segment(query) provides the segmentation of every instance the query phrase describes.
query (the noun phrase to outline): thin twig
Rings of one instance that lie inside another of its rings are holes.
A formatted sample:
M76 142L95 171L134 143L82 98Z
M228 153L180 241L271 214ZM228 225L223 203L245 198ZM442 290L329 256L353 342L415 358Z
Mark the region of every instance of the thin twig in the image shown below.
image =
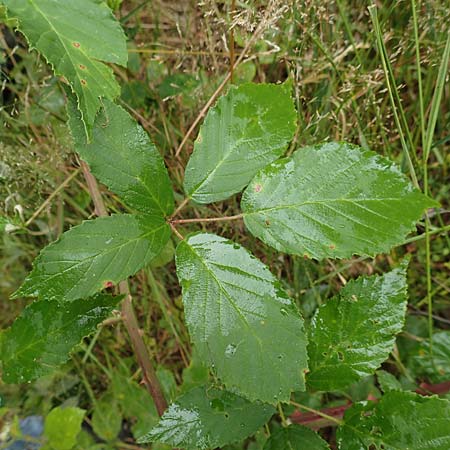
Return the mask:
M104 203L96 180L90 171L89 167L86 162L81 160L80 163L90 194L94 204L95 210L95 214L98 216L108 216L107 210Z
M69 182L79 174L80 170L81 169L76 169L73 173L64 180L50 195L25 223L25 227L28 227L39 215L46 207L59 192L66 187Z
M179 213L184 207L188 202L189 204L190 198L188 197L186 197L180 204L176 209L172 215L170 216L170 220L177 216Z
M339 419L320 410L314 409L302 404L296 403L298 402L291 401L290 403L298 408L303 409L316 415L322 418L324 418L340 426L343 422Z
M171 228L174 233L180 240L184 240L184 237L179 232L175 226L172 221L170 221L168 222Z

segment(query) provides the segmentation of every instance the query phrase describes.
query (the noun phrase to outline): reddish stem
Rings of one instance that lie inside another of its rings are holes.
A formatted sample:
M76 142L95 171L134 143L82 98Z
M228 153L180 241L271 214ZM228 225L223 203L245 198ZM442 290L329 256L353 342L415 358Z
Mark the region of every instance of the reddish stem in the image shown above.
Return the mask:
M329 420L328 420L318 414L310 412L302 412L298 410L291 414L290 419L292 423L300 424L313 429L317 429L330 426L334 426L337 424ZM421 395L431 395L438 394L436 395L444 394L450 391L450 381L435 384L421 383L419 388L415 392ZM351 402L347 403L347 404L335 407L324 408L319 411L322 413L338 419L342 419L346 410L352 406ZM376 401L372 397L368 401Z

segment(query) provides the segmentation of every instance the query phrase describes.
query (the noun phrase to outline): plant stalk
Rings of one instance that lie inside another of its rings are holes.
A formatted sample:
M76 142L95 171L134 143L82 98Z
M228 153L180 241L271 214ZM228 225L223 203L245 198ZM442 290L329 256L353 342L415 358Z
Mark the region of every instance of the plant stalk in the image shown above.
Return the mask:
M240 219L244 217L244 214L241 213L236 215L213 218L202 218L182 219L178 219L170 220L170 223L174 225L175 224L196 223L202 223L206 222L207 223L211 222L230 221Z
M122 307L121 311L123 321L131 340L132 346L143 374L143 379L147 389L152 397L159 415L161 416L167 408L167 403L148 352L147 348L140 333L139 327L133 306L129 288L128 281L126 280L119 283L119 293L126 295L122 302ZM108 216L107 210L99 189L97 181L90 171L88 166L84 161L80 161L81 165L88 187L89 191L95 207L95 211L98 216Z

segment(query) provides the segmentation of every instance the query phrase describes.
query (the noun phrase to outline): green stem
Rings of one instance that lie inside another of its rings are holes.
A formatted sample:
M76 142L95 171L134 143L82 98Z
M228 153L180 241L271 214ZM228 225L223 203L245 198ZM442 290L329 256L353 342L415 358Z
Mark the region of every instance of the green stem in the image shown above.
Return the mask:
M277 407L281 421L283 427L287 427L288 426L288 422L287 421L283 410L282 407L281 403L279 403L278 402Z
M240 214L229 216L213 218L204 218L182 219L178 219L170 220L170 223L176 225L174 224L196 223L207 223L211 222L230 221L240 219L244 217L244 213L240 213Z
M321 411L293 401L290 401L291 404L296 407L300 409L304 409L305 410L313 413L330 421L337 424L338 425L342 425L343 421L334 417L324 413Z
M436 85L431 104L430 118L424 141L425 145L423 151L424 192L427 196L429 194L428 173L428 160L432 145L434 133L444 86L450 57L450 33L448 33L446 43L437 78ZM426 253L426 272L427 294L428 316L428 324L430 344L430 353L433 353L432 343L433 329L433 314L432 293L431 270L430 226L431 224L428 215L425 219Z
M393 84L395 82L392 71L382 37L381 29L378 19L376 6L372 5L369 9L375 32L378 50L379 52L390 100L394 118L402 146L403 152L408 164L411 177L414 184L417 188L420 188L411 157L405 138L403 131L403 127L400 121L399 114L397 110L396 99L398 104L398 109L402 114L402 109L396 86L392 86L391 79ZM409 135L409 131L406 126L405 131ZM411 147L411 139L408 139Z

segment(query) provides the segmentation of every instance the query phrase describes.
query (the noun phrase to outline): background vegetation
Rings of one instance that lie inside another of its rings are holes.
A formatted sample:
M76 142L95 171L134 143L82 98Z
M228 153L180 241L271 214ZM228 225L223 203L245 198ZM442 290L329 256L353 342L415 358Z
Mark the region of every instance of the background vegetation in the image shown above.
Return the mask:
M279 82L291 77L299 119L298 128L290 149L329 140L345 140L372 149L394 160L441 204L441 210L429 218L428 232L424 221L407 244L374 259L361 257L348 260L319 262L278 254L244 233L242 222L209 224L208 229L243 243L285 281L285 286L308 320L318 305L337 292L350 278L389 270L403 255L410 254L408 319L406 327L384 369L406 388L414 390L422 383L437 383L450 380L450 356L445 351L438 362L428 360L429 316L427 297L432 298L431 330L444 350L450 322L449 241L449 173L450 85L445 84L440 104L432 103L437 78L446 76L448 67L440 68L449 27L449 5L446 1L428 0L419 3L415 22L410 0L382 1L377 3L379 30L375 29L366 2L347 0L329 1L170 1L109 0L129 37L129 62L127 70L114 67L122 86L120 104L135 116L152 138L165 159L177 192L182 192L183 171L192 148L195 132L180 146L191 124L229 71L231 61L236 60L250 41L246 59L233 73L233 82ZM25 305L20 301L9 301L10 294L19 287L39 250L72 226L93 215L93 207L65 123L65 96L60 84L36 52L29 53L23 37L4 25L0 37L1 87L0 194L0 328L8 327ZM46 416L52 408L62 404L83 407L89 412L76 448L128 448L139 448L132 437L152 427L158 417L144 389L139 388L140 375L119 316L105 322L93 337L86 339L63 368L56 374L22 386L0 385L0 447L6 433L18 433L18 419L33 415ZM183 380L185 387L207 377L207 370L196 364L182 316L180 292L173 264L173 246L169 246L163 257L138 275L132 287L141 326L168 398L178 395ZM358 383L342 395L304 395L298 400L313 408L332 407L378 395L389 376L384 373ZM428 160L424 164L421 112L425 131L434 113L438 119ZM214 207L218 215L234 215L240 196ZM258 437L236 448L261 449L269 430L262 430ZM118 199L104 188L103 193L110 212L125 209ZM417 41L420 45L422 93L416 61ZM201 217L202 207L188 206L188 216ZM333 442L333 428L323 428L322 434ZM388 58L383 59L377 39L383 40ZM411 149L413 171L405 157L405 147ZM295 408L287 406L284 415L291 415Z

